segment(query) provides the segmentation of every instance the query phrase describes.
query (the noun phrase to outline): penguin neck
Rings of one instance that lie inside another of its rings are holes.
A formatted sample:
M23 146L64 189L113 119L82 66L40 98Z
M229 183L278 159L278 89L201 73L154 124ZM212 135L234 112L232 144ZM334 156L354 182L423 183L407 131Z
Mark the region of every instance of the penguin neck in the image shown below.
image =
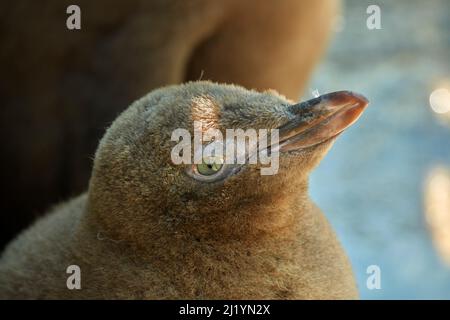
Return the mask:
M91 231L114 242L127 243L142 248L147 252L149 248L167 245L173 245L174 241L180 241L180 245L184 246L188 243L203 242L215 243L246 242L254 242L259 239L279 239L292 233L298 232L297 228L301 223L302 218L310 214L311 204L307 191L308 187L307 182L292 187L292 193L288 190L281 194L251 199L242 204L237 205L234 210L223 211L219 210L206 215L192 217L188 215L184 216L164 210L154 210L151 215L131 211L118 214L104 206L104 202L94 196L90 195L88 199L88 208L86 220ZM97 206L95 202L102 202L102 206Z

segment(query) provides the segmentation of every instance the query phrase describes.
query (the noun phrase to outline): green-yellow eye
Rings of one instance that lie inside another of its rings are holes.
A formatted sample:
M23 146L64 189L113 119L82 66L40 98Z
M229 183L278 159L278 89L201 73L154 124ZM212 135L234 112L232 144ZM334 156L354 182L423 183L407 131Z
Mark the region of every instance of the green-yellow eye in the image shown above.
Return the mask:
M212 161L205 161L205 159L202 163L197 165L197 172L202 175L207 176L209 176L219 172L223 165L220 161L214 161L214 159L210 160Z

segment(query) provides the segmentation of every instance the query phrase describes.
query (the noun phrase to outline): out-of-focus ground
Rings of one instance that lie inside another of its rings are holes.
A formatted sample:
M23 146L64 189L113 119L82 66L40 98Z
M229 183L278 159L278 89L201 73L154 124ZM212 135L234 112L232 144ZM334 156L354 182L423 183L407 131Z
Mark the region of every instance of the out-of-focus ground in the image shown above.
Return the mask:
M434 90L450 83L450 0L431 0L371 1L351 0L345 2L342 19L327 55L315 74L305 98L310 98L315 88L321 93L339 90L352 90L365 95L370 101L370 106L357 123L339 138L334 147L311 177L311 193L313 198L330 219L350 257L358 282L362 299L450 299L450 267L439 254L425 216L424 186L430 173L436 167L450 167L450 121L445 122L430 108L429 97ZM366 27L367 7L373 3L381 7L381 30L370 30ZM381 290L369 290L366 286L366 270L369 265L378 265L381 269ZM449 216L450 212L440 213Z

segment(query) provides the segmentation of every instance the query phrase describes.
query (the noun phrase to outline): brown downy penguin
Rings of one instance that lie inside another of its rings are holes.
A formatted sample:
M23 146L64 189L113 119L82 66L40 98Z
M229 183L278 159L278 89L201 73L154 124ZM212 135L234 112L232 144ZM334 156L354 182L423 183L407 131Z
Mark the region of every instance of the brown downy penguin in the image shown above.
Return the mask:
M30 223L38 212L43 212L52 203L80 193L87 188L91 167L91 159L105 126L109 125L127 104L155 88L201 78L215 81L238 84L248 88L265 89L273 88L293 99L297 99L327 43L338 7L338 0L126 0L78 0L74 3L81 9L81 30L70 30L66 27L67 9L74 1L65 0L15 1L0 1L1 40L0 61L1 68L0 94L2 101L0 112L0 135L8 138L1 143L0 175L1 179L0 212L15 212L14 217L0 214L0 250L21 229Z
M359 297L349 262L325 217L308 197L308 175L326 153L337 136L357 119L368 104L364 97L345 91L327 94L298 105L272 91L260 93L232 85L221 85L208 82L192 82L184 85L166 87L152 92L134 103L118 117L103 137L97 150L88 192L55 208L10 244L0 260L0 298L8 298L203 299L345 299ZM182 128L192 131L194 121L199 121L206 127L218 129L223 132L229 128L279 129L280 141L279 172L273 175L260 175L261 166L257 164L226 164L214 167L212 174L195 165L175 165L170 158L174 143L170 136L175 129ZM81 290L69 290L66 282L69 275L65 270L71 265L79 265Z

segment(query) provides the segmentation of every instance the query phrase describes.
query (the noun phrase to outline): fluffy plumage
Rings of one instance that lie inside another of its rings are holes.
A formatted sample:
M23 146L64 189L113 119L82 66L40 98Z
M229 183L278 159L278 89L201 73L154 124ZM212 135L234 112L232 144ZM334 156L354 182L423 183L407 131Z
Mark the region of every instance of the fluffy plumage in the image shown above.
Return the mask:
M171 131L177 128L191 129L195 119L222 130L229 128L277 128L293 118L287 107L293 102L273 92L249 91L237 86L215 84L208 82L194 82L184 85L167 87L154 91L131 105L108 129L97 150L88 192L55 208L10 244L0 260L0 298L135 298L170 299L185 298L264 299L273 298L324 299L357 298L357 292L349 262L324 216L307 196L308 175L328 150L333 140L305 149L298 153L281 155L279 174L261 177L257 165L246 165L239 173L219 182L205 183L193 179L185 173L185 166L174 166L170 160L170 152L174 144L170 139ZM82 290L67 290L65 268L73 264L81 266Z

